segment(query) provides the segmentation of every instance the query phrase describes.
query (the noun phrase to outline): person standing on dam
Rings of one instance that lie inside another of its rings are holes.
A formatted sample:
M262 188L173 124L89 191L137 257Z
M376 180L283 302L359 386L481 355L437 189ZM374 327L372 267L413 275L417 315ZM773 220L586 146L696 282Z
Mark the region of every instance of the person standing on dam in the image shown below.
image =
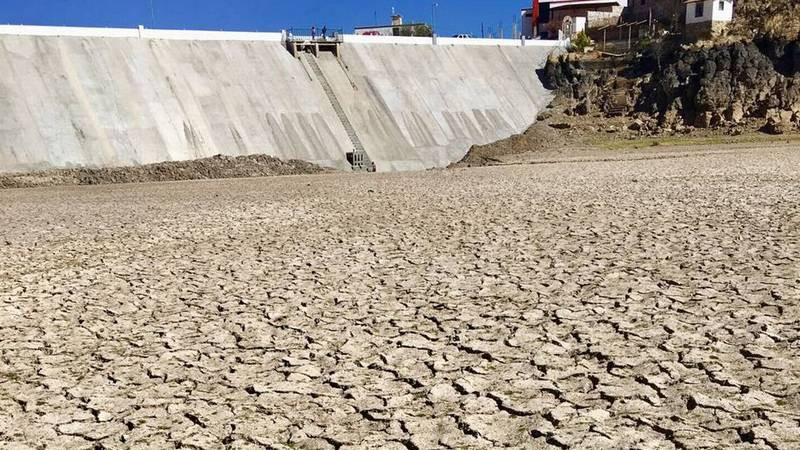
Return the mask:
M311 29L311 39L314 40L316 39L316 30L317 32L316 26L312 26Z
M321 31L321 36L323 40L326 40L326 37L328 29L326 25L324 25Z

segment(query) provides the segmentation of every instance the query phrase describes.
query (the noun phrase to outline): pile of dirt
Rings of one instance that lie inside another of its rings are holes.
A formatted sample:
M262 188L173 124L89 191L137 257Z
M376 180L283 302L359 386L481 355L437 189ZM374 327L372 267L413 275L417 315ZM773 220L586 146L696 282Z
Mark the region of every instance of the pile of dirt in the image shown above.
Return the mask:
M88 185L174 181L227 178L237 178L309 174L321 173L329 170L312 163L298 160L285 161L266 155L253 155L234 157L218 155L214 157L190 161L168 162L139 166L112 168L82 168L51 170L38 172L0 175L0 188L18 188L71 185Z
M510 156L541 152L558 153L597 149L602 144L609 141L637 139L645 130L633 130L628 126L630 119L626 117L605 118L600 112L589 116L577 116L572 113L562 97L558 97L537 117L537 121L524 132L489 144L472 146L464 157L458 162L452 164L447 168L475 167L502 164L506 163Z
M449 168L485 166L501 162L498 158L509 155L546 150L558 146L567 146L568 134L559 132L556 128L552 127L545 121L538 121L523 133L489 144L472 146L464 157L459 161L450 165Z

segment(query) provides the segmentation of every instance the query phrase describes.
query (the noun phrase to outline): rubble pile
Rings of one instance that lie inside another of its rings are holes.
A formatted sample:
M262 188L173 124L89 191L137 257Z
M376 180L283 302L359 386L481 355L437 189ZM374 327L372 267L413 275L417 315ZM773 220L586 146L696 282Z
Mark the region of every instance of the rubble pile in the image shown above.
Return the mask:
M320 173L329 170L312 163L298 160L283 160L267 155L260 154L234 157L221 155L192 161L175 161L138 166L111 168L80 168L52 170L28 173L0 174L0 188L23 188L49 186L114 184L129 183L176 181L207 179L259 177L282 175L294 175Z

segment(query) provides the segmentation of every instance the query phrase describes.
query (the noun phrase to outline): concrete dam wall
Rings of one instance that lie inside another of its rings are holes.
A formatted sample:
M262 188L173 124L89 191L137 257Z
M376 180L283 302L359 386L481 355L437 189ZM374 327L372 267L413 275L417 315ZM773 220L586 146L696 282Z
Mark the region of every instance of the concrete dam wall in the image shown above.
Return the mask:
M554 46L468 45L412 45L344 41L339 60L331 53L293 58L280 41L280 34L222 33L169 34L164 38L116 33L71 36L53 32L3 34L0 29L0 172L11 172L75 166L107 167L201 158L218 154L239 155L262 153L285 159L301 159L336 168L349 169L345 154L354 147L319 78L322 74L378 171L409 170L443 166L461 158L471 145L486 143L523 131L551 97L534 75Z

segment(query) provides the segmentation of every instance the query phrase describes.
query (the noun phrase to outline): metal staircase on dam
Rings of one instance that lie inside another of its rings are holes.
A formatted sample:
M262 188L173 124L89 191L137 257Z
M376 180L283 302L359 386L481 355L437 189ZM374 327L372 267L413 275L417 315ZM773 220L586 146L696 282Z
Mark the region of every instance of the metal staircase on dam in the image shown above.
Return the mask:
M353 146L353 151L347 153L347 159L354 171L376 172L376 168L375 164L369 157L351 122L347 116L340 102L327 79L318 64L315 57L305 54L301 54L300 58L307 62L320 83L332 106L337 116L344 128Z

